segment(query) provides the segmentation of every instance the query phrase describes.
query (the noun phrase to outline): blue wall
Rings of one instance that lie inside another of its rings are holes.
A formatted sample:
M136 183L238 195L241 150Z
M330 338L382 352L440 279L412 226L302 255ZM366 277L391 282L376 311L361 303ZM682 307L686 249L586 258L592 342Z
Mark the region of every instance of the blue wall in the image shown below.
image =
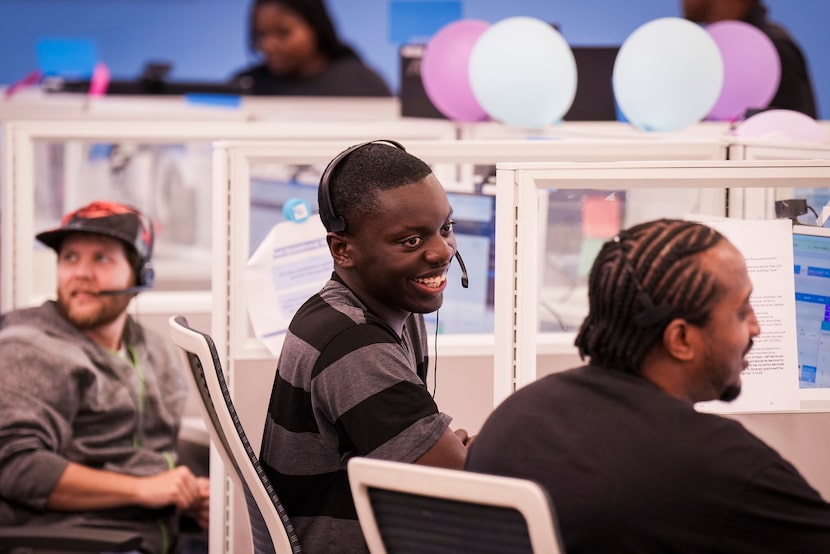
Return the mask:
M36 67L35 46L37 38L90 38L96 42L101 59L108 65L115 79L137 77L147 60L169 60L174 66L172 80L223 80L253 59L246 49L247 0L0 0L0 83L12 83ZM463 3L463 17L479 19L493 23L510 16L522 15L535 17L558 24L563 35L571 45L619 44L640 25L654 18L680 15L680 0L468 0ZM398 85L398 45L391 42L388 36L389 8L387 0L327 0L340 32L387 80L394 90ZM826 61L830 50L830 33L826 30L830 17L830 3L826 0L766 0L773 19L785 25L802 45L812 72L822 119L830 119L830 64Z

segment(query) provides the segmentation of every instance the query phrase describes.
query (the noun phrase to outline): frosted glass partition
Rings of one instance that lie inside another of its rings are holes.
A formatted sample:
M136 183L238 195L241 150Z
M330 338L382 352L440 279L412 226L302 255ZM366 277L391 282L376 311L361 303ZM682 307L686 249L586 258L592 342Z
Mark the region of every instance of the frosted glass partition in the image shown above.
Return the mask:
M91 98L82 93L47 93L39 89L26 89L7 99L0 100L0 120L86 119L93 120L107 119L130 120L154 119L187 120L228 120L247 121L279 119L285 121L319 121L400 120L400 101L394 97L383 98L343 97L240 97L237 105L222 104L215 101L217 97L209 94L185 96L169 95L114 95Z
M719 141L663 141L646 145L630 141L610 140L564 139L556 141L403 141L408 150L428 162L448 191L455 210L456 231L471 277L473 292L462 292L466 296L476 295L478 306L459 306L462 291L449 287L440 319L442 335L493 334L492 304L495 285L493 234L498 223L488 213L488 201L492 205L494 187L481 186L487 175L487 169L500 160L532 161L547 160L598 160L675 159L679 156L697 155L697 159L718 160L724 152ZM247 258L274 224L284 221L282 210L286 200L297 197L307 200L316 214L317 183L324 164L345 147L347 143L259 142L219 142L215 149L217 167L214 173L221 182L213 198L220 200L226 198L231 219L227 225L217 218L218 224L229 230L230 258L229 305L235 307L231 317L231 356L253 354L258 347L248 327L244 298L238 295ZM701 196L698 191L689 191L683 196L673 191L640 203L651 206L651 210L666 209L683 212L703 201L709 210L720 215L724 213L723 192ZM457 281L452 269L450 283ZM475 312L475 318L462 317ZM657 206L658 201L666 205L662 208ZM554 244L551 253L558 253Z
M276 358L253 334L246 305L245 271L250 254L263 234L251 224L256 219L265 227L283 221L281 210L285 198L301 189L316 211L316 188L313 182L317 172L308 172L308 168L319 167L349 145L341 141L222 141L214 147L214 237L225 232L227 241L215 241L213 279L215 295L213 335L226 366L231 391L237 402L240 418L255 448L258 452L266 409L276 367ZM495 187L481 186L483 176L500 161L566 160L669 159L694 152L713 163L723 159L724 151L719 141L713 140L706 146L699 142L667 141L640 147L628 141L575 139L553 141L501 140L476 141L466 140L435 141L413 140L400 139L408 150L431 165L451 195L455 210L460 212L458 200L492 195ZM477 430L492 409L494 395L493 332L475 334L440 334L431 358L437 366L430 367L430 388L437 385L435 399L442 410L452 415L456 426ZM477 259L474 249L464 249L464 257L472 279L484 280L490 272L490 259ZM724 193L719 189L702 201L716 213L724 213ZM235 493L230 495L232 509L228 521L244 521L244 505ZM492 268L494 292L511 285L505 280L511 277ZM441 314L441 321L448 320L452 301L449 297ZM284 173L285 166L306 168L304 172L293 174ZM451 289L460 290L455 277L450 276ZM485 303L476 313L493 309ZM496 213L495 227L502 225ZM283 181L287 175L291 183L287 186ZM677 199L668 198L670 206ZM471 289L481 285L471 283Z
M95 198L128 202L144 210L157 224L157 246L155 251L156 289L141 295L142 311L169 310L171 305L194 291L209 300L211 253L211 220L212 142L222 139L342 140L346 144L383 136L397 136L409 139L453 139L456 133L452 124L444 121L274 122L145 120L141 121L66 121L7 121L2 145L3 197L0 206L2 273L0 308L6 310L35 303L54 294L54 260L50 250L40 247L33 237L37 231L57 224L62 214Z
M730 187L752 188L785 186L807 188L826 186L830 179L830 161L723 161L719 162L633 162L582 164L554 163L498 164L497 185L496 272L501 282L512 286L497 286L495 296L495 363L494 402L498 403L514 390L549 372L548 361L558 356L575 355L574 339L575 330L572 326L563 332L550 332L550 320L539 306L562 292L551 278L549 245L553 235L577 227L571 232L581 239L581 248L597 248L597 238L608 238L614 229L603 226L601 217L612 206L622 227L662 216L683 216L664 207L658 212L643 207L651 195L665 191L699 191L701 201L689 206L691 213L717 214L718 205L704 201L706 191L724 191ZM567 196L570 191L576 192L584 207L577 217L571 212L557 208L552 198ZM587 303L584 281L575 280L568 305L573 306L580 297L583 303L580 316L585 316ZM597 198L613 200L611 206L602 205L592 215L584 210L585 199ZM587 271L589 260L584 257L577 262L578 271ZM619 191L626 191L624 201L620 199Z
M526 129L494 122L459 123L459 137L466 140L482 140L537 139L562 137L577 138L630 140L641 141L655 141L668 140L683 141L715 139L728 136L729 124L725 122L702 122L674 132L644 131L627 122L613 121L566 121L539 129Z
M812 188L781 186L764 190L733 188L730 192L730 202L735 214L750 219L759 219L775 217L775 201L796 198L804 198L809 206L819 215L824 206L830 206L830 183L826 183L823 187ZM828 127L827 140L822 142L779 139L768 139L732 137L728 148L730 160L830 160L830 127ZM798 219L800 223L815 224L816 215L809 211Z

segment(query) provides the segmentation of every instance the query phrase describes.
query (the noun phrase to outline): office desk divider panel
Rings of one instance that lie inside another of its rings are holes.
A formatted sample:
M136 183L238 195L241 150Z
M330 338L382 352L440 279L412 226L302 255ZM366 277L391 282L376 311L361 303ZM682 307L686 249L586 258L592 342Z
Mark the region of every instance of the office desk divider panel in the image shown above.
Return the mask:
M603 190L637 187L647 191L656 186L691 186L714 190L738 187L752 190L783 185L801 188L825 187L830 180L830 161L730 161L726 162L674 162L571 164L543 163L527 164L499 163L497 174L497 207L496 272L501 282L509 282L513 285L496 288L495 308L496 334L494 357L495 367L511 369L495 373L495 403L518 388L542 376L541 368L546 357L553 352L573 351L574 333L540 333L537 313L540 284L539 273L539 248L540 192L552 187L560 189L594 189ZM789 459L825 498L830 498L830 466L826 463L830 450L826 429L830 426L830 389L826 389L823 400L816 397L820 393L814 390L800 391L801 408L794 412L723 414L739 421Z
M220 141L214 145L214 237L225 236L225 241L213 241L214 324L212 333L227 363L228 381L242 421L255 449L259 447L266 408L277 360L256 338L248 319L244 287L246 267L250 254L254 249L251 221L259 175L269 166L290 163L313 166L327 161L346 146L342 141ZM484 141L446 140L438 141L407 139L396 134L410 152L429 163L451 194L471 194L475 189L472 181L465 178L467 169L473 166L494 165L501 160L580 160L593 162L612 159L672 159L695 152L700 160L722 160L725 150L719 140L701 141L662 141L634 146L629 141L581 138L555 141L496 140ZM454 416L454 424L476 430L493 406L493 333L442 335L438 336L438 354L441 368L436 400L441 408ZM720 191L706 200L707 205L714 204L716 213L723 212L723 195ZM572 352L563 349L560 356L553 356L560 365L571 362ZM275 210L273 224L282 221ZM464 389L464 395L453 393ZM500 375L498 381L509 379Z
M197 227L196 237L226 237L227 230L213 233L212 142L222 139L272 139L316 141L327 140L331 148L321 160L333 155L347 145L384 136L397 136L402 140L455 138L455 128L451 123L438 121L247 122L187 121L70 121L9 121L5 128L2 165L4 186L0 207L2 270L0 307L3 311L36 304L54 295L54 256L49 250L39 247L34 238L36 232L57 223L62 213L81 204L89 192L88 182L79 176L89 159L97 159L103 144L108 163L113 163L108 145L126 145L136 150L193 153L192 157L185 156L179 169L191 178L186 180L196 199L184 202L155 203L151 200L162 188L150 162L142 166L149 171L126 188L118 179L118 169L102 180L96 195L120 200L126 190L137 207L156 220L156 207L177 210L175 221L193 222ZM202 328L209 329L215 316L211 263L214 240L209 240L199 246L171 244L166 235L167 228L159 228L155 259L156 289L142 293L131 304L131 311L142 321L164 334L165 320L179 312ZM224 478L212 479L212 497L222 499L225 495ZM58 159L60 172L57 177L44 176L44 162ZM211 543L224 544L226 529L222 526L211 527ZM224 503L220 501L211 506L213 521L225 521ZM52 206L45 217L39 217L39 208L44 204ZM212 454L213 467L222 468L216 456ZM61 149L59 155L50 158L55 149Z
M512 367L512 381L496 383L497 403L515 389L537 379L537 354L572 348L574 333L541 333L537 310L541 288L539 267L544 263L539 257L540 221L548 211L540 208L540 198L547 199L544 193L550 189L594 190L599 191L635 190L649 191L661 188L694 188L704 191L723 191L733 186L749 188L771 187L786 183L803 187L825 186L830 178L830 161L735 162L735 161L669 162L620 162L585 164L561 163L503 163L498 165L497 186L496 271L500 278L512 276L512 289L497 286L495 300L496 342L495 359L496 367ZM703 202L699 206L701 215L726 216L723 206L714 201L707 206ZM653 217L632 216L622 227L627 227ZM680 214L665 214L676 217Z
M813 141L732 137L729 139L728 154L730 160L830 160L830 132L828 132L828 139L824 141ZM748 189L734 188L730 190L730 205L736 217L742 217L747 219L775 217L775 201L792 198L805 198L810 206L820 213L823 207L830 202L830 182L820 188L806 189L781 186L769 189ZM811 224L815 223L815 218L810 213L799 221Z
M166 120L116 121L67 120L63 121L8 121L5 128L2 165L4 186L0 218L2 225L2 266L15 269L3 272L1 307L5 310L38 302L53 293L53 280L38 278L53 271L51 262L44 264L45 272L33 272L32 251L40 258L33 236L36 231L57 223L62 214L96 195L131 202L155 220L167 214L159 229L156 255L157 291L143 296L190 288L187 282L174 285L164 280L176 272L185 273L202 259L204 271L192 279L201 280L198 290L209 290L210 267L211 173L211 146L213 141L224 139L342 140L344 144L391 134L412 139L452 139L456 132L451 123L436 121L280 122L205 121L170 121ZM197 249L186 241L171 241L167 238L179 229L191 242L201 241ZM178 261L189 256L196 256L185 264ZM178 229L188 222L193 228ZM184 197L169 197L172 192Z
M0 120L80 120L136 120L203 121L207 120L242 121L351 121L378 120L395 121L400 120L400 100L394 97L264 97L242 96L237 106L223 106L210 103L211 96L163 95L127 95L91 97L78 93L46 93L37 89L28 89L0 102Z

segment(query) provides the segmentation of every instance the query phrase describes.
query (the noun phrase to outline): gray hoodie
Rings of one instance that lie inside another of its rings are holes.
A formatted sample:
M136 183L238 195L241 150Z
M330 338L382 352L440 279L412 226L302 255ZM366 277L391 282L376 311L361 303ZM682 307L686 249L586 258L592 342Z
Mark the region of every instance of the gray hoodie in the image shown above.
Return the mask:
M144 328L129 317L123 339L139 362L135 366L88 339L59 313L55 303L50 301L38 307L9 312L0 319L0 524L10 525L58 523L109 525L139 529L144 533L148 551L155 552L171 540L172 509L152 510L136 507L78 513L52 512L45 509L46 502L69 460L92 468L139 476L151 475L168 470L175 461L177 437L187 391L181 360L170 342Z

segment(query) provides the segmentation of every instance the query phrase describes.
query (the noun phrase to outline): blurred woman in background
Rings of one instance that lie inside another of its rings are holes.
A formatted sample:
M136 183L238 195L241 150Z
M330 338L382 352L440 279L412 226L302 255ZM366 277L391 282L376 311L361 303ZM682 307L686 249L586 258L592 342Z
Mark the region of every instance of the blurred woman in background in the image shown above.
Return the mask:
M323 0L254 0L250 15L249 45L251 50L261 56L262 62L236 74L232 80L256 95L319 96L391 96L390 89L379 74L365 64L351 47L340 40Z

